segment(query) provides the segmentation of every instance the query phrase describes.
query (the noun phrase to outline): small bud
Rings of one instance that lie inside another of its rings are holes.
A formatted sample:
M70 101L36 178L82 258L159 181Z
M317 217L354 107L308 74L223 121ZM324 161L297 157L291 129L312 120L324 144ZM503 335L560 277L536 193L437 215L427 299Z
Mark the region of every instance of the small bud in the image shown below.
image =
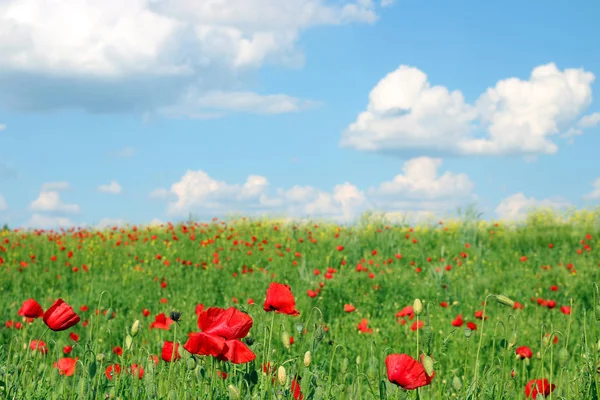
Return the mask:
M105 358L104 354L100 353L99 352L96 356L96 360L101 363L103 362Z
M125 349L129 351L130 351L132 347L133 340L132 336L128 335L126 335L125 340Z
M514 307L515 302L506 296L502 295L496 295L496 299L499 303L512 308Z
M422 363L426 373L430 376L433 375L434 369L434 363L432 358L427 355L424 355L422 359Z
M284 346L287 350L290 350L290 336L285 329L282 331L281 338L282 342Z
M304 363L305 367L306 367L310 366L311 362L311 352L309 351L307 351L304 356Z
M342 361L341 368L341 373L344 374L346 373L349 365L349 361L348 358L344 358Z
M413 310L414 314L418 316L419 315L421 314L423 310L423 306L421 300L419 299L415 299L413 305Z
M529 358L525 358L526 359L523 359L524 364L527 368L530 364L530 360Z
M302 333L303 329L304 329L304 325L301 323L297 323L295 327L295 328L298 333Z
M567 363L569 359L569 355L568 350L564 347L560 349L558 355L559 366L564 367Z
M509 349L515 346L517 342L517 333L515 332L513 332L512 338L508 345L508 347Z
M356 358L356 364L359 365L361 364L361 358L359 354Z
M550 344L550 340L549 336L544 336L542 339L543 348L544 347L548 347Z
M278 380L281 385L285 385L287 377L285 368L284 366L280 366L279 365L277 374Z
M111 306L106 312L105 317L106 320L109 321L112 319L113 319L113 310Z
M452 385L453 387L456 391L460 391L462 387L462 383L460 378L458 376L454 376L452 381Z
M137 320L132 324L131 331L131 336L134 337L139 333L140 326L140 322L141 321Z
M195 369L197 364L196 363L196 359L193 357L189 357L186 361L186 368L189 370L193 370Z
M230 384L228 387L229 394L231 399L236 400L240 399L240 391L234 386Z

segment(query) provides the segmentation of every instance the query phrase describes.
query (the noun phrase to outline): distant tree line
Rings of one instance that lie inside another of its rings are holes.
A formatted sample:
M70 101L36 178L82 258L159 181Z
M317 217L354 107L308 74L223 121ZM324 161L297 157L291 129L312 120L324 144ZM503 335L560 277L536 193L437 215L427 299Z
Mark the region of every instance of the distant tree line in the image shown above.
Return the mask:
M0 230L5 231L10 231L10 230L9 226L5 223L2 227L2 229Z

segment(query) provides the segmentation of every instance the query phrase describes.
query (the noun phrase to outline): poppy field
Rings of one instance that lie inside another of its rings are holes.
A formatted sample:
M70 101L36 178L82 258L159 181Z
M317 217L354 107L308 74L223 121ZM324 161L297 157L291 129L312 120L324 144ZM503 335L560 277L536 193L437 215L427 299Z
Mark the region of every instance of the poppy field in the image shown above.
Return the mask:
M600 394L599 373L600 269L598 212L579 211L561 216L543 212L533 214L521 225L467 218L419 225L393 224L373 218L346 226L325 222L286 222L277 220L240 218L235 220L120 227L98 230L79 228L56 231L0 231L0 399L350 399L597 399Z

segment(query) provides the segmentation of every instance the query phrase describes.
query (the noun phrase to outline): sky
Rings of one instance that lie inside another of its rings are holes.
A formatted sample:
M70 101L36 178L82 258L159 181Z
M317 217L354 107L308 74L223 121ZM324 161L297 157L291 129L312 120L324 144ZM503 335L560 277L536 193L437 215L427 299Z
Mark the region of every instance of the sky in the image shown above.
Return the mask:
M236 215L326 219L350 223L369 210L392 220L407 218L441 218L475 203L486 219L518 220L534 207L594 208L600 205L600 100L600 36L597 31L600 3L593 1L550 2L537 0L492 2L475 1L343 0L127 0L4 0L0 2L0 222L12 227L45 228L151 223Z

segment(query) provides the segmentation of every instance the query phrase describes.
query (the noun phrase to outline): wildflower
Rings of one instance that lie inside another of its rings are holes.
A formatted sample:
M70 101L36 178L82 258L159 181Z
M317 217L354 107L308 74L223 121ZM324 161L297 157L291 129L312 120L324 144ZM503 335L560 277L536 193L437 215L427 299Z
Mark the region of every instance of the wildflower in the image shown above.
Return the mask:
M32 340L30 344L30 349L33 351L37 351L44 355L48 353L48 349L46 343L40 340Z
M164 313L161 313L157 315L156 314L155 321L151 323L149 328L152 329L158 329L167 330L171 329L168 327L174 322L171 318L166 317Z
M57 361L53 363L53 367L58 369L60 375L70 376L74 375L78 358L72 359L74 358L62 358Z
M515 349L515 354L518 356L516 357L522 359L526 358L530 359L533 355L532 350L527 346L520 346Z
M18 316L23 316L29 318L38 318L43 316L44 312L42 308L37 301L32 298L23 302L21 307L18 312Z
M554 384L550 385L547 379L538 379L537 380L533 379L527 383L525 388L526 398L531 398L535 400L539 394L544 397L550 396L549 395L557 387Z
M296 305L294 297L289 286L280 283L272 282L269 287L266 293L266 298L263 307L264 310L268 312L274 311L292 316L296 316L300 314L295 307Z
M43 319L46 325L53 331L62 331L70 328L75 325L80 321L80 317L75 313L71 306L66 303L61 299L59 299L43 314Z
M435 374L428 375L423 365L419 362L408 355L404 354L391 354L386 357L385 362L389 381L407 390L413 390L423 386L429 385Z
M344 311L348 313L350 313L356 310L356 307L351 304L345 304L344 307Z
M179 351L179 343L175 343L170 341L164 341L162 350L161 357L165 362L172 362L176 361L181 358Z

